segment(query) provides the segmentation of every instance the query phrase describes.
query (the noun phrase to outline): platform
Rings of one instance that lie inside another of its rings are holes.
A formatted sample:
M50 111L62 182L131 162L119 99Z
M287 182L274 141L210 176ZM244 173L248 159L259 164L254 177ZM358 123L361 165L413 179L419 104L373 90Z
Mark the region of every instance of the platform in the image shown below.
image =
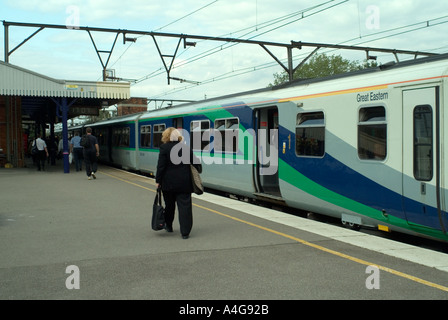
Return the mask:
M33 168L11 169L0 168L0 300L52 299L75 300L87 299L178 300L198 301L203 300L249 300L253 301L282 300L332 300L336 299L379 300L409 299L448 300L448 255L372 236L207 193L200 196L193 195L193 228L189 239L185 240L180 236L176 212L173 233L151 230L150 223L155 187L153 179L101 165L96 180L88 180L85 172L64 173L60 166L48 166L47 171L39 172Z

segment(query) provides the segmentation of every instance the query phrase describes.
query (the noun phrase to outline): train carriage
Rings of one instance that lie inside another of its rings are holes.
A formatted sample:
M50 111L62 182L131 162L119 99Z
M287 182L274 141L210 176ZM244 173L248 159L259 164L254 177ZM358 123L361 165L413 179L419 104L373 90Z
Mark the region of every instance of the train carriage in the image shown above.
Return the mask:
M241 196L269 201L300 209L340 218L344 224L356 226L366 225L447 241L448 220L446 206L448 194L445 161L448 155L445 143L447 138L445 104L447 100L448 55L435 56L321 79L304 80L273 88L269 88L143 113L124 119L116 119L92 125L97 130L124 130L129 133L129 143L126 147L114 146L113 163L144 172L155 173L161 134L165 128L172 126L182 129L186 140L203 163L202 179L206 187Z
M136 129L138 154L137 152L137 159L140 171L154 175L156 171L158 155L161 143L162 134L165 129L171 126L182 127L182 122L171 116L164 116L167 114L166 110L158 110L141 115L138 120Z
M280 164L279 169L282 194L289 205L338 217L345 222L358 225L373 225L415 234L420 233L442 239L447 239L446 228L448 224L445 205L446 189L444 183L446 175L443 164L443 109L440 104L446 90L447 62L446 57L405 63L388 69L371 70L311 83L298 95L284 92L289 98L281 100L296 103L296 110L279 121L284 126L280 138L280 143L289 142L289 136L295 136L296 152L280 152Z
M137 120L140 114L134 114L132 115L124 116L86 125L91 127L94 135L97 137L99 143L100 153L99 161L112 165L121 167L127 170L138 170L137 155L137 138L136 134Z

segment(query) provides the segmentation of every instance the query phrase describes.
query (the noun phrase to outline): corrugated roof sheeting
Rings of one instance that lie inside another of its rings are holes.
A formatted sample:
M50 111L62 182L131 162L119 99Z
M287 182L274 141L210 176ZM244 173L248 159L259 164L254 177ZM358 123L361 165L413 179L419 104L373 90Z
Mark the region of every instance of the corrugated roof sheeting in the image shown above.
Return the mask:
M101 99L130 99L130 84L121 82L97 82L62 80L55 79L0 61L0 95L23 96L50 97L96 98Z

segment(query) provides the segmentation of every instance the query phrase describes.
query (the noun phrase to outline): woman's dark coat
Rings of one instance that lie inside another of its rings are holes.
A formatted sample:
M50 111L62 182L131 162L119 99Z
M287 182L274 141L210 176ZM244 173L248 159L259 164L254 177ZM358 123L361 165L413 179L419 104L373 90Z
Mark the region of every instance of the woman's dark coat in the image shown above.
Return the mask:
M193 189L191 179L191 174L190 163L193 163L200 173L202 170L202 166L196 163L198 160L192 153L191 149L185 144L179 150L178 156L181 160L183 152L190 152L189 163L184 163L174 164L170 156L171 151L177 144L183 142L168 142L160 145L160 150L157 167L156 179L156 183L161 184L162 190L179 193L192 193ZM191 162L193 158L195 158L195 162Z

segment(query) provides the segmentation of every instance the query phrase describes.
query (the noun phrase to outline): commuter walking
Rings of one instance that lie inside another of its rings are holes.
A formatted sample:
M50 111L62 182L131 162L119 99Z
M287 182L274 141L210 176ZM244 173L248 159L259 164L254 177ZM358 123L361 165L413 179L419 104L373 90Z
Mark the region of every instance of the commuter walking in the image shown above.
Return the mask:
M78 131L76 131L75 134L70 141L70 152L73 156L74 161L75 163L75 167L77 172L82 171L83 152L83 148L80 144L81 140L81 138Z
M41 134L39 133L32 146L36 146L38 150L38 152L36 156L36 162L38 167L37 171L45 171L45 161L46 159L49 155L46 143L41 137Z
M86 173L89 179L87 180L96 179L96 174L98 162L99 152L99 147L98 142L96 137L92 135L92 130L89 126L86 131L85 139L81 137L81 141L80 143L83 148L83 155L85 162L86 169ZM87 141L84 144L83 140Z
M156 184L157 188L161 187L165 203L165 219L166 225L165 229L169 232L173 232L173 222L175 214L175 208L177 204L179 218L180 230L183 239L188 239L193 225L192 204L191 194L193 190L191 179L191 174L190 163L194 165L200 173L203 170L199 160L193 154L189 146L183 143L183 138L177 129L170 127L165 130L162 134L162 143L160 150L157 167L156 178Z

